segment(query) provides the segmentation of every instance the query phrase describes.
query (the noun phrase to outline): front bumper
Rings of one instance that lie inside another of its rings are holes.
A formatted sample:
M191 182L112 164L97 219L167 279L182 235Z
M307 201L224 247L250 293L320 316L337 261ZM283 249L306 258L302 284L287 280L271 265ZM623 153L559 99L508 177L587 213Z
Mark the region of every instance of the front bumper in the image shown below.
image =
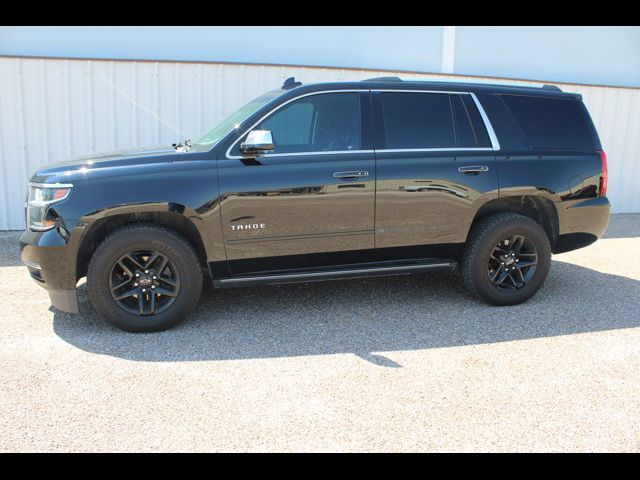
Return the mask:
M61 311L72 313L78 313L78 304L76 292L77 277L76 272L77 235L64 237L57 228L43 232L34 232L27 229L20 238L21 258L35 282L48 291L52 306Z
M557 204L560 231L553 253L559 253L570 251L590 245L603 235L608 225L610 213L610 203L607 197L598 197L585 200L581 200L574 202L561 202Z

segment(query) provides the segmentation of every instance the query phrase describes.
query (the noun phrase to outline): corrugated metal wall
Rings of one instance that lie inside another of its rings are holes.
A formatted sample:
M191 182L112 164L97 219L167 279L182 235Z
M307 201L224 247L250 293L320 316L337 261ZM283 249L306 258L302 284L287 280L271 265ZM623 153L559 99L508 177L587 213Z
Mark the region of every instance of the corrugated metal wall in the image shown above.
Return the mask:
M280 85L285 78L294 76L305 83L364 79L368 77L394 75L389 72L321 68L189 63L0 58L0 196L0 229L24 229L23 208L27 180L39 165L87 153L139 146L166 144L193 137L245 102ZM640 190L636 187L640 176L640 89L587 86L559 84L562 90L581 93L598 129L609 160L609 190L614 212L640 212ZM404 78L450 78L460 80L459 76L398 74Z

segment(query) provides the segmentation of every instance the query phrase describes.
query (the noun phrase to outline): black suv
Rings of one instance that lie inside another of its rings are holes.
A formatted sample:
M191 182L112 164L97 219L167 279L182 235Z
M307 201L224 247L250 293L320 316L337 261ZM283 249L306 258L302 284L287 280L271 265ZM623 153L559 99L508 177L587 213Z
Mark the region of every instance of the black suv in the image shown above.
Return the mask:
M611 205L606 197L607 165L598 136L580 95L563 92L555 86L534 87L411 81L387 77L355 82L302 85L292 79L237 110L199 138L169 147L95 155L41 167L30 180L26 210L27 229L21 237L22 259L33 278L49 292L54 308L77 313L76 283L86 275L89 295L96 310L113 325L128 331L152 331L170 328L182 320L197 305L205 274L217 288L412 273L438 269L457 270L464 287L491 305L513 305L531 298L542 285L550 268L550 255L590 245L606 230Z

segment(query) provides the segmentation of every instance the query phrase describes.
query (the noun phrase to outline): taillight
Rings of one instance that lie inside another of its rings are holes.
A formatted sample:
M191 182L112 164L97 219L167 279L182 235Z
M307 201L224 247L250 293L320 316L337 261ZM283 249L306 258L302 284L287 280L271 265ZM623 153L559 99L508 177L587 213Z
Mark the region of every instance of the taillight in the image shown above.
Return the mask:
M599 196L602 197L606 196L607 190L607 179L608 175L607 160L606 155L604 151L600 151L601 169L601 174L599 182Z

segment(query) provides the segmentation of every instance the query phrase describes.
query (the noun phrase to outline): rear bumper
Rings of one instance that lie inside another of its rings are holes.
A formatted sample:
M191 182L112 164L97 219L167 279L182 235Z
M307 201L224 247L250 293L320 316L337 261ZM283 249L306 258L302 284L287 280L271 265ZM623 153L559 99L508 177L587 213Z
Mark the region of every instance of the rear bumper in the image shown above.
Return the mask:
M44 232L33 232L27 229L20 238L21 258L35 282L48 291L52 306L61 311L72 313L78 313L78 305L76 293L76 242L71 238L66 238L56 229Z
M561 202L557 204L559 223L559 234L553 253L559 253L570 251L590 245L603 235L608 225L610 213L610 203L607 197L598 197L571 203Z

